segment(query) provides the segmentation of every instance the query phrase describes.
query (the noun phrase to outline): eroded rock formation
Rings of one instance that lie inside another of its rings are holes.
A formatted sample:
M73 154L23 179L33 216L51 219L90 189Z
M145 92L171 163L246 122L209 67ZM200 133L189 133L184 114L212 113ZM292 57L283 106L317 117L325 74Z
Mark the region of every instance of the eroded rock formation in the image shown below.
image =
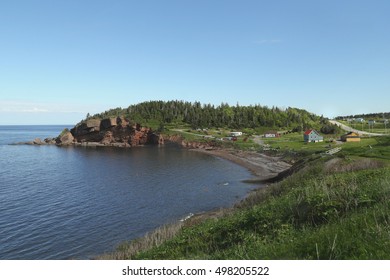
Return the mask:
M56 139L57 145L93 145L118 146L136 146L150 144L160 144L164 142L161 137L148 127L142 127L141 125L132 123L128 120L124 118L119 117L117 118L109 118L101 120L97 119L91 119L84 121L77 125L68 132L64 132Z

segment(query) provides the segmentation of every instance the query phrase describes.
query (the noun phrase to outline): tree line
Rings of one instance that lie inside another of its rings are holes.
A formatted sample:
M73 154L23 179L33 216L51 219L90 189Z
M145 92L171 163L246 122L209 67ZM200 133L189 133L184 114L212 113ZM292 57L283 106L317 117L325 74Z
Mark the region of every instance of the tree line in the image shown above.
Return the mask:
M374 113L362 114L343 116L339 116L334 119L338 120L349 119L357 118L370 119L379 120L390 119L390 112L383 112L381 113Z
M226 103L222 103L218 106L210 104L202 104L199 102L176 101L149 101L130 106L126 108L115 108L92 116L88 115L87 118L97 118L101 119L111 117L122 116L132 121L146 125L151 123L163 125L172 124L187 124L194 128L204 128L213 127L220 128L224 127L233 129L244 128L254 128L265 127L279 129L288 129L296 131L301 131L310 128L319 128L321 124L323 125L328 123L326 119L302 109L287 107L289 108L283 109L276 107L270 107L258 105L240 106L239 104L232 106Z

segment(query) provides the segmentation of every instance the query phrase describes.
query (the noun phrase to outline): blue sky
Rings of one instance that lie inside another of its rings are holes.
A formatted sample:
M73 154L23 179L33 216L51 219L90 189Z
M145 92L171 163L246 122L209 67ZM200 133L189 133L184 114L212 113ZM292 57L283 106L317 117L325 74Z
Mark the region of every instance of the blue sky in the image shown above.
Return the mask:
M257 104L272 106L302 108L327 117L350 114L390 111L390 1L370 0L366 1L264 0L223 0L137 1L103 0L42 0L28 1L0 1L0 124L75 124L88 113L97 113L113 107L122 107L148 100L182 100L216 104L223 102L242 105Z

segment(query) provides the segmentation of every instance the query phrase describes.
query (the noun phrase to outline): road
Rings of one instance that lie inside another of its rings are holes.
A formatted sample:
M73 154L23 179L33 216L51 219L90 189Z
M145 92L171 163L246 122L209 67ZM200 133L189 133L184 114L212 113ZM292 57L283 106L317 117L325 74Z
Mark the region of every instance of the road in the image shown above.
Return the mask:
M173 131L184 133L188 134L202 138L205 136L207 135L202 134L198 134L190 132L185 131L185 129L170 129Z
M351 132L354 132L360 135L377 136L384 136L385 134L376 133L372 133L355 129L351 127L345 125L339 122L334 120L330 120L329 122L333 124L337 125L343 129L343 130Z
M170 130L178 132L191 135L201 138L206 138L220 140L220 138L209 135L202 134L198 134L190 132L187 132L186 129L172 129Z

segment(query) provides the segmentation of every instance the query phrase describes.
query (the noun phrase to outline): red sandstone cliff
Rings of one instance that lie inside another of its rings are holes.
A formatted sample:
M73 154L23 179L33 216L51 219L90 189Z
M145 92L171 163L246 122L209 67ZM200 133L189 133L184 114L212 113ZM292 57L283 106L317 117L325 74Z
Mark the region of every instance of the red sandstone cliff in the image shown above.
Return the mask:
M100 120L98 119L91 119L84 121L77 125L68 132L63 132L56 140L57 145L75 145L89 143L93 143L101 145L112 146L122 145L123 146L136 146L148 144L159 144L163 143L163 139L151 129L146 127L142 127L138 124L131 124L128 119L117 117L119 118L112 118Z

